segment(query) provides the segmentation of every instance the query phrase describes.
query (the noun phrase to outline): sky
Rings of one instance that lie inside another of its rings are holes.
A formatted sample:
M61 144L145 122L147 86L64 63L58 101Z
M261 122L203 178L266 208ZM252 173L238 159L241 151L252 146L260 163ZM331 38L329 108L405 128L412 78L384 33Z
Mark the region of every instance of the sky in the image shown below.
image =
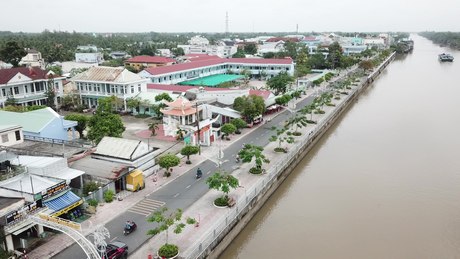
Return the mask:
M426 31L460 31L460 0L379 0L231 0L115 0L49 0L45 1L29 0L3 0L0 4L0 31L40 32L45 30L90 32L225 32L227 11L229 32L295 32L298 24L298 32L325 31L366 32L403 31L411 32Z

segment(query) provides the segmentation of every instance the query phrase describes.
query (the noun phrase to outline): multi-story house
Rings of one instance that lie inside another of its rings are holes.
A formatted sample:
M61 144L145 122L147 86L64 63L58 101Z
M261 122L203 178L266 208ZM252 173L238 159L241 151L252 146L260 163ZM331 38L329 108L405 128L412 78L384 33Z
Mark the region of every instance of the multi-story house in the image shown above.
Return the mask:
M123 106L124 110L127 110L126 100L137 95L139 92L146 92L148 79L143 79L138 75L129 71L124 68L119 68L99 66L100 67L93 67L84 72L77 75L70 79L77 86L77 90L80 96L82 103L90 108L98 107L98 99L102 97L115 96L123 100Z
M57 76L56 77L52 71L43 70L37 67L16 67L18 68L2 69L0 71L0 106L4 107L5 103L8 99L13 100L16 104L24 106L37 105L45 105L47 98L45 94L50 86L56 94L56 98L55 102L62 96L63 90L63 85L62 81L66 78Z
M27 51L27 55L20 60L19 65L24 66L39 67L43 69L45 68L45 63L40 52L34 49L28 49Z

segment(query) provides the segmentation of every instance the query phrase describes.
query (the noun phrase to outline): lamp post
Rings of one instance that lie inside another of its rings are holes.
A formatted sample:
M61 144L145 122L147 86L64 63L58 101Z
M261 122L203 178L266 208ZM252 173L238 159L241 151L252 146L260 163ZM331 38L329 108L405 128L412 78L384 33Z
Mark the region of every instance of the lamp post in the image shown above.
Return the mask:
M200 135L199 116L198 106L198 102L195 103L196 107L196 116L197 132L197 136L199 152L199 155L201 155L201 150Z

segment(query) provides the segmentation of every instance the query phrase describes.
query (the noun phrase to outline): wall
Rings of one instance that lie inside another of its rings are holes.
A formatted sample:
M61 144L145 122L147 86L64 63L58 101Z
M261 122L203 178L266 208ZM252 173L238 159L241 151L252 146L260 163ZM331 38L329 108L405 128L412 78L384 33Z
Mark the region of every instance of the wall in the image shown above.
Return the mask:
M0 133L0 145L5 146L12 146L16 144L22 143L24 139L23 133L21 129L16 129L14 130ZM19 131L20 133L20 138L18 141L16 138L16 131ZM3 135L7 135L8 140L7 142L3 142Z

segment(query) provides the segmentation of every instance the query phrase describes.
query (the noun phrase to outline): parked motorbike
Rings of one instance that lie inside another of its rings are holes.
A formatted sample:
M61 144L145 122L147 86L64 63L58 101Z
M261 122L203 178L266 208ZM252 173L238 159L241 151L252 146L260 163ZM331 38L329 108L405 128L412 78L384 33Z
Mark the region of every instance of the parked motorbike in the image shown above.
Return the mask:
M131 221L128 221L124 228L124 234L125 236L136 230L137 226L135 222Z

